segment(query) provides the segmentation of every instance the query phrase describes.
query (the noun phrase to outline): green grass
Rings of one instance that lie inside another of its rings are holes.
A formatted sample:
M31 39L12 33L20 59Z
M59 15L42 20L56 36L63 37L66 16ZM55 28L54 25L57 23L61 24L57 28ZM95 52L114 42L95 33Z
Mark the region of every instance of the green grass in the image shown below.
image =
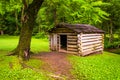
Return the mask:
M19 62L18 57L16 56L6 56L7 53L15 48L16 48L18 41L18 37L16 36L0 36L0 79L3 80L47 80L51 79L47 76L46 77L46 73L42 71L44 70L41 69L41 67L43 63L42 61L35 59L31 59L28 61L24 62L24 63L33 68L37 70L34 70L30 68L23 68ZM48 44L48 43L47 39L38 39L32 38L31 49L34 52L45 51L49 51Z
M18 43L18 39L20 39L16 36L0 36L0 50L4 50L2 51L6 50L4 51L10 51L16 48L16 47ZM48 39L38 39L32 38L31 46L31 50L36 53L41 51L45 52L43 51L49 51L49 45L48 47L49 43L48 45Z
M17 45L18 41L18 37L14 36L0 36L0 50L10 51L14 49Z
M31 46L31 50L34 52L43 52L41 51L46 52L47 51L48 53L49 49L49 46L48 39L38 39L32 38Z
M37 59L31 59L25 63L27 64L27 65L32 67L33 68L40 69L43 64L43 62Z
M25 68L23 69L19 62L18 58L15 56L5 56L7 52L5 51L0 51L0 79L3 80L48 80L49 79L41 69L38 70L40 71L37 71L37 72L29 68ZM41 65L40 59L39 61L34 59L29 59L31 60L25 63L28 64L28 65L33 67L36 68L36 66L39 66L39 69L41 67L42 63ZM34 65L34 66L31 65L35 64Z
M69 56L69 59L73 66L73 68L72 72L78 80L80 79L81 80L120 80L120 55L115 54L107 52L105 52L102 54L89 56L85 57L73 56Z
M102 53L104 54L93 55L84 57L74 56L76 55L69 55L68 58L70 61L73 67L73 69L71 71L76 78L76 80L120 80L120 55L118 54L111 53L107 52ZM37 72L29 68L27 68L23 69L19 62L18 58L15 56L5 56L8 52L14 49L17 45L18 41L18 37L16 36L0 36L0 79L5 80L52 80L44 74L46 74L46 72L44 73L42 69L41 71L41 66L42 66L44 62L41 61L36 59L31 59L28 61L24 63L38 70ZM32 38L32 42L31 49L32 51L38 53L36 52L45 51L49 51L49 44L47 39L38 39ZM9 65L12 64L12 67Z

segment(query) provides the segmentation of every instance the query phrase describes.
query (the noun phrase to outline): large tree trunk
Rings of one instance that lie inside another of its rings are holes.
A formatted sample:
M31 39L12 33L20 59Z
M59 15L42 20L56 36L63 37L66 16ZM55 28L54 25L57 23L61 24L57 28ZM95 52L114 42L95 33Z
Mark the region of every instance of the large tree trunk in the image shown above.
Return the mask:
M33 0L33 2L32 3L28 5L26 1L27 0L22 0L24 5L23 12L24 10L22 18L22 25L20 35L19 42L17 47L14 51L14 54L17 54L18 56L23 58L24 59L28 59L30 54L30 45L31 41L32 33L34 26L35 20L38 12L44 0Z

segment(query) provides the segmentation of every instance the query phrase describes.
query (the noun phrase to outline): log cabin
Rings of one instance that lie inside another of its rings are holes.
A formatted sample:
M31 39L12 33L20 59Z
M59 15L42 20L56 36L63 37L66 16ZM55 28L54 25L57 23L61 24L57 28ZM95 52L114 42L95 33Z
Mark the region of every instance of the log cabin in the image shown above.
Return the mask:
M49 35L50 49L52 51L56 51L61 52L74 54L83 56L88 55L94 53L102 53L104 48L104 31L97 28L93 26L86 24L71 24L65 23L61 23L57 25L49 31Z

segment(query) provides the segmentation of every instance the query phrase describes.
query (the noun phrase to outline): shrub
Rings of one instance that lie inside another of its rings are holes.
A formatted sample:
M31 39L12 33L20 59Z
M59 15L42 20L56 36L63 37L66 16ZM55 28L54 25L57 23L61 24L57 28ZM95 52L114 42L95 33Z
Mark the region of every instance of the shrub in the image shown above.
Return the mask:
M109 42L108 38L105 38L104 45L104 46L106 49L115 48L120 48L120 40L118 38L114 39L112 43Z
M40 38L47 38L47 36L45 32L39 32L41 33L37 33L35 36L35 38L39 39Z

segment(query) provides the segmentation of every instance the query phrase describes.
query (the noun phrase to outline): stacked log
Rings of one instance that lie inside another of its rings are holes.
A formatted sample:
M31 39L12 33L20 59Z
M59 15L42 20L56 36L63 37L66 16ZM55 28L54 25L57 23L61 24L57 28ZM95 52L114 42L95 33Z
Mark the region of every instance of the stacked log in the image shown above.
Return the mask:
M79 46L78 50L80 55L86 55L91 53L100 52L98 51L103 51L104 46L103 48L104 44L103 46L104 42L103 44L104 41L103 34L99 34L95 33L97 34L78 34L78 48Z
M77 35L75 34L71 34L73 35L68 35L67 38L67 53L76 54L78 54L78 50L77 41Z

